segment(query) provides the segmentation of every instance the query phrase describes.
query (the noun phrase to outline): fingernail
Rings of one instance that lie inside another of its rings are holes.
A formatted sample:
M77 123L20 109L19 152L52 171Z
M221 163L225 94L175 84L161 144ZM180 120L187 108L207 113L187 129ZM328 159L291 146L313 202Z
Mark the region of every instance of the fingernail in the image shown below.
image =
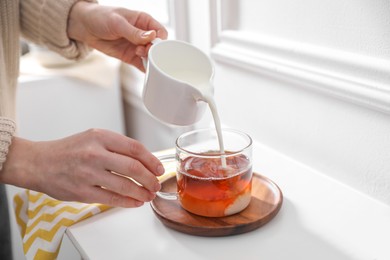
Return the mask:
M165 170L163 166L161 165L160 164L157 168L157 172L159 176L160 175L164 174Z
M150 31L146 31L141 34L141 37L146 38L147 38L155 31L151 30Z

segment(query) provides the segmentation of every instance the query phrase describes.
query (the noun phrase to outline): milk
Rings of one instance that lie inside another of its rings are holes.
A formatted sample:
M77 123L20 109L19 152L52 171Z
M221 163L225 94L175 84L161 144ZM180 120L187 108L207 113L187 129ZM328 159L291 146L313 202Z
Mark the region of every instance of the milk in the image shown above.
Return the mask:
M215 127L217 134L218 140L221 156L221 163L223 168L226 168L226 159L224 155L225 153L224 144L222 134L222 130L220 118L218 113L216 104L213 93L213 87L209 82L205 83L203 83L201 79L197 78L192 75L185 75L186 81L190 83L201 92L202 95L201 100L207 103L210 109L213 119ZM190 78L190 81L187 79Z
M211 111L214 122L215 128L217 132L217 134L220 150L222 167L226 169L226 159L224 155L225 153L224 144L222 135L222 131L220 118L217 109L215 99L214 99L211 86L202 86L202 87L201 91L203 96L203 100L208 103L209 107Z
M210 78L206 77L202 75L195 75L193 71L171 70L169 75L177 80L179 80L187 83L196 89L201 93L201 97L196 101L203 101L207 103L211 111L215 127L217 134L218 140L221 156L221 163L223 168L226 168L226 159L224 155L225 153L224 144L222 135L222 131L220 118L217 109L216 104L213 93L213 87L210 83Z

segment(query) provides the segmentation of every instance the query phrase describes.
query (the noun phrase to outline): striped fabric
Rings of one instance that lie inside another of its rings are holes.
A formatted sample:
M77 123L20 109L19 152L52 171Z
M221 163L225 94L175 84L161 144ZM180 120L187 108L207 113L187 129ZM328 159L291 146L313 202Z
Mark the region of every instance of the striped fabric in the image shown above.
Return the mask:
M84 219L109 209L109 206L98 204L88 204L73 202L65 202L54 199L45 194L28 190L26 190L15 195L14 200L14 208L17 222L22 236L24 253L27 259L51 260L56 258L59 252L60 247L66 228Z

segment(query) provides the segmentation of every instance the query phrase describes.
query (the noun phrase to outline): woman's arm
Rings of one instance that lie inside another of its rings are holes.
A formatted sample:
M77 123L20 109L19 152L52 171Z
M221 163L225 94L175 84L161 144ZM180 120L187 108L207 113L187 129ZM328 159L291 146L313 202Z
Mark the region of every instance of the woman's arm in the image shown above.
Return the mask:
M85 202L90 203L101 203L113 206L128 207L134 207L141 206L144 202L151 201L155 196L155 192L161 188L156 176L163 174L163 168L159 160L154 156L139 142L130 138L107 130L91 129L84 132L70 136L66 138L52 141L38 142L31 141L17 137L13 138L7 157L0 172L0 182L42 192L60 200Z
M67 34L68 20L72 7L80 1L80 0L58 0L54 1L40 0L20 0L20 25L22 36L30 41L40 45L43 45L69 59L80 59L86 56L91 49L88 45L82 42L70 39ZM97 2L94 0L81 0L83 2Z

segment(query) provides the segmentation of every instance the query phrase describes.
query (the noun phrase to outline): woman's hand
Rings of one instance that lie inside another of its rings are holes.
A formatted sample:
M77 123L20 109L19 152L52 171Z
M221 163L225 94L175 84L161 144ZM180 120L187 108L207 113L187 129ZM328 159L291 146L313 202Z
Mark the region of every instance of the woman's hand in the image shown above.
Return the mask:
M135 66L142 71L144 71L141 58L146 56L151 41L157 37L163 39L167 39L167 31L163 26L149 15L145 13L122 8L102 6L97 4L79 1L72 7L68 23L68 36L72 39L83 42L92 47L108 55L119 59Z
M161 187L156 176L163 174L163 167L158 159L145 149L143 145L137 141L116 133L106 130L92 129L60 140L41 142L34 142L15 137L13 141L5 163L0 173L0 181L22 187L42 192L60 200L77 201L88 203L103 203L111 206L128 207L137 207L153 199L156 193Z

